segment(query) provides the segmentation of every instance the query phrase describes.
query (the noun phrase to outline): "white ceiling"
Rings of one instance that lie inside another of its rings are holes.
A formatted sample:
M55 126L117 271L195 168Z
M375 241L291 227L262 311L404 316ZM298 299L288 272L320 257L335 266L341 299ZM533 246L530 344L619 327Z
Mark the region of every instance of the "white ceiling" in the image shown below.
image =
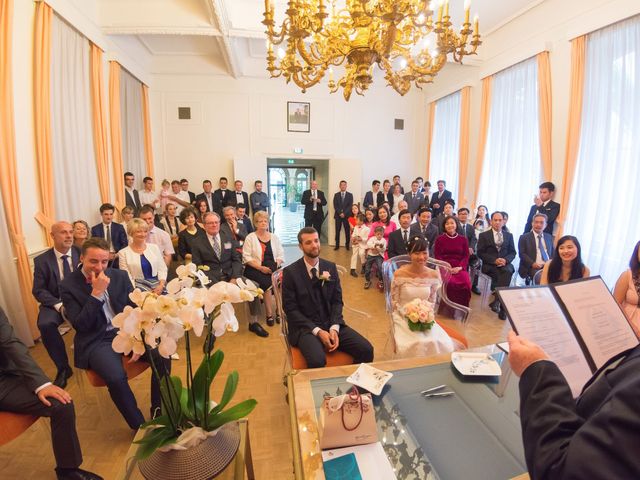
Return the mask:
M119 45L130 45L132 50L139 52L147 57L141 62L149 67L150 73L183 74L220 74L235 77L266 77L265 62L265 37L263 24L264 0L97 0L98 20L104 33L114 36ZM544 0L472 0L472 16L477 13L480 18L481 33L486 36ZM451 0L450 10L453 21L462 20L464 0ZM287 0L275 0L276 21L283 19Z

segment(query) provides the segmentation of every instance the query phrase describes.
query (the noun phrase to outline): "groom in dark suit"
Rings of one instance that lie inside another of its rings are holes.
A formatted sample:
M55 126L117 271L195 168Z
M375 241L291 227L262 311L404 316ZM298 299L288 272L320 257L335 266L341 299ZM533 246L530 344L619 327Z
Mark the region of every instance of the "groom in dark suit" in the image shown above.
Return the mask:
M343 226L345 233L345 246L348 251L350 247L350 227L348 219L352 216L351 207L353 203L353 194L347 191L347 183L345 180L341 180L339 184L340 191L335 193L333 200L335 227L335 250L339 250L340 231Z
M74 342L74 358L76 367L95 371L106 383L112 400L131 428L136 431L145 420L139 409L122 364L122 354L115 352L112 347L112 342L119 330L112 325L113 318L124 310L127 305L132 305L129 296L133 289L129 276L125 271L108 268L109 252L107 243L101 238L91 238L83 244L81 255L82 266L64 279L60 286L60 291L66 314L76 331ZM151 378L151 414L160 406L160 397L159 384L154 374ZM161 358L155 349L152 352L155 364L162 374L170 374L170 360ZM133 354L129 361L134 362L147 357Z
M57 372L54 384L64 389L68 379L73 373L69 363L64 341L57 328L64 322L63 313L63 305L59 291L59 284L67 276L77 269L79 263L80 251L77 247L73 246L73 226L66 222L57 222L51 228L51 236L55 245L34 259L34 277L32 293L40 305L37 324L41 334L42 341L50 357L57 368Z
M373 361L374 351L369 341L345 324L342 312L343 308L342 293L340 282L335 264L320 258L320 243L317 231L311 227L304 227L298 234L299 247L303 253L303 257L284 269L282 277L282 290L284 311L287 316L289 331L288 336L290 344L299 348L305 359L309 368L320 368L326 365L325 352L340 350L353 356L355 364Z

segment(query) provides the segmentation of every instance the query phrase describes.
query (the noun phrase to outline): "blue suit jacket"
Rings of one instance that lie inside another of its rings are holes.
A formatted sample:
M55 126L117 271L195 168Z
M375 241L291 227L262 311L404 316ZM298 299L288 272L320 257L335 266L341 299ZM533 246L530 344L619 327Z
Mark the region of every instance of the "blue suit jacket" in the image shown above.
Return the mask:
M111 222L111 234L112 244L115 251L116 252L128 246L128 239L125 230L124 226L115 222ZM103 223L99 223L91 228L91 236L94 237L105 238Z
M57 259L53 247L38 256L34 260L34 277L32 293L37 301L40 303L40 307L52 307L61 301L59 291L60 277L60 273ZM80 251L76 246L72 246L70 253L75 270L79 263Z
M89 356L94 347L100 342L106 333L107 319L103 309L103 301L97 299L91 295L92 287L86 280L83 271L79 268L70 275L64 279L60 285L60 294L69 320L76 331L74 342L74 362L76 367L85 369L89 368ZM107 268L104 273L111 279L107 291L114 314L121 313L127 305L133 305L129 299L129 294L133 289L128 275L126 271Z

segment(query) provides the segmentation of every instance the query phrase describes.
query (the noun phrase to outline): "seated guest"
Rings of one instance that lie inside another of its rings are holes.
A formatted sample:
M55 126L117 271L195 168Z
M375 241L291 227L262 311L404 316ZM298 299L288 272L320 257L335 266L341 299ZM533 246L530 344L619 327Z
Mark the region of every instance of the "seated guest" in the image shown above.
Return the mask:
M467 240L469 244L469 253L470 255L474 253L477 242L477 236L476 238L474 227L468 223L468 220L470 212L468 208L464 207L459 209L458 208L458 213L457 218L459 226L459 230L460 234L464 236Z
M369 237L367 241L367 253L365 267L365 281L364 288L366 289L370 288L371 284L370 278L372 269L374 265L376 266L379 285L381 285L383 280L382 273L382 264L386 253L387 245L387 241L383 238L384 230L382 226L378 225L373 228L374 235Z
M79 249L81 248L83 243L89 238L89 227L86 221L82 220L77 220L72 223L73 231L73 245Z
M404 190L401 184L401 179L399 175L394 175L392 178L392 183L393 181L392 187L392 191L395 195L395 188L397 184L400 188L400 193L404 194Z
M288 338L291 345L299 348L306 361L309 368L317 368L326 366L325 352L342 351L352 356L355 364L373 361L374 353L372 345L356 331L345 324L342 312L343 308L342 293L338 272L334 263L320 259L320 242L317 231L313 228L305 227L298 234L299 246L304 256L284 269L282 277L282 287L283 305L288 321Z
M516 253L512 233L502 231L503 221L503 217L501 212L494 212L491 216L491 229L480 234L477 246L477 255L482 261L482 272L488 275L491 279L491 290L494 291L496 287L505 287L510 285L514 269L511 263L515 258ZM499 319L506 320L506 312L496 296L489 306L493 311L498 313Z
M350 235L352 234L353 230L355 227L357 222L356 221L358 215L361 214L360 208L358 204L352 204L350 209L351 213L352 214L348 217L348 221L350 228Z
M203 217L205 213L213 210L209 210L207 205L207 201L203 199L198 199L195 203L196 212L197 216L196 215L197 222L201 228L204 228L204 222Z
M352 230L351 241L353 250L350 267L350 275L357 278L357 261L360 260L361 268L364 268L366 261L366 246L369 235L369 228L364 224L365 220L365 216L361 213L356 216L356 224Z
M234 239L238 244L241 249L248 234L244 225L238 223L236 215L236 211L234 206L228 206L223 208L223 215L224 221L221 225L220 229Z
M239 225L243 225L247 232L247 233L251 233L255 230L250 219L246 214L246 205L241 203L236 206L236 217Z
M526 233L532 229L532 224L533 216L538 213L546 214L547 218L547 225L544 231L552 236L556 220L560 212L560 204L552 200L555 190L555 185L551 182L543 182L539 187L539 195L534 197L534 203L531 207L526 223L524 233Z
M122 354L113 351L112 342L119 330L112 325L113 318L131 304L129 296L133 288L126 272L108 267L109 257L108 245L102 238L91 238L84 243L81 256L82 267L74 271L63 280L60 286L61 297L68 317L76 332L74 340L74 358L76 367L95 371L106 383L111 398L131 429L136 430L144 423L144 418L128 383L127 376L122 363ZM159 385L155 375L151 375L151 412L152 416L160 406L161 399ZM170 361L159 356L156 348L151 353L155 365L163 375L170 373L171 366ZM129 361L133 362L147 358L147 353L141 357L134 353Z
M408 252L407 248L411 236L410 232L412 213L407 209L406 209L399 212L399 221L400 227L389 235L387 250L387 257L390 258L401 255L406 255Z
M444 206L446 200L452 200L452 193L445 189L447 183L443 180L437 180L437 191L432 194L429 207L432 209L434 217L436 217L444 212Z
M550 261L544 264L541 276L541 284L546 285L564 282L575 279L586 278L590 276L589 268L582 262L581 253L581 246L576 237L567 235L559 239Z
M502 213L504 221L503 224L503 231L508 232L510 231L507 226L508 221L509 217L508 213L504 211L499 212Z
M64 341L59 333L58 328L64 321L59 290L59 283L76 269L79 263L80 251L77 247L73 246L73 226L66 222L58 222L52 225L50 235L53 240L53 247L34 258L34 275L32 292L35 298L40 303L37 324L40 331L43 345L56 367L57 373L54 384L62 388L66 387L68 377L73 376L73 371L70 367Z
M375 211L371 209L367 209L364 213L365 217L365 225L370 228L374 225L373 224L376 220L376 215Z
M481 220L483 225L483 232L491 228L491 223L488 216L488 208L484 205L480 205L477 207L476 214L474 220L474 227L479 219Z
M158 246L168 267L175 252L171 238L169 234L157 226L154 222L155 216L153 207L150 205L145 205L140 209L139 218L145 221L149 227L147 239L147 243L151 243Z
M129 206L125 206L121 211L122 221L122 225L126 225L133 217L134 219L134 210L133 208Z
M272 285L272 273L282 266L284 259L284 251L278 237L273 233L269 233L269 214L264 211L258 211L254 216L256 231L251 233L246 238L242 250L242 257L245 268L244 275L257 284L264 292L264 301L267 326L274 326L274 301ZM279 322L277 315L275 319Z
M396 226L400 224L399 217L399 213L400 211L408 209L408 205L406 201L403 198L398 204L399 208L398 212L391 216L391 222L393 222ZM413 215L412 214L412 219L411 221L412 225L416 221Z
M621 307L630 323L638 335L640 335L640 241L635 246L629 264L629 269L621 274L616 283L613 294L616 300Z
M128 225L128 233L132 240L130 245L119 252L119 268L127 272L134 288L139 288L144 291L150 290L157 295L162 294L167 280L167 266L157 245L146 242L149 228L147 224L144 220L137 218L130 221Z
M392 196L393 200L392 207L392 213L397 214L400 210L399 206L399 202L404 200L404 193L401 185L395 184L392 189Z
M444 205L440 214L431 221L438 227L439 234L444 233L444 222L449 216L453 217L456 223L458 231L460 228L459 224L455 216L454 210L455 206L455 202L449 199L444 201Z
M640 440L640 415L637 408L640 395L640 345L625 351L609 360L586 384L580 396L575 400L566 379L556 364L550 361L545 352L535 344L509 331L509 362L514 373L519 377L520 417L526 464L531 480L554 479L625 479L640 478L640 457L636 446Z
M450 277L446 287L447 296L451 301L464 306L469 306L471 294L471 281L467 270L469 258L469 245L466 237L458 234L458 224L456 220L453 216L448 216L444 222L444 233L437 237L434 248L434 258L445 261L450 264L452 268Z
M373 180L372 185L372 189L366 193L363 202L363 208L367 209L371 209L375 210L385 202L384 195L382 191L380 191L380 180Z
M411 185L411 191L406 193L404 199L407 203L407 207L413 215L418 211L425 199L423 193L419 191L419 182L416 180L414 180Z
M454 351L453 341L437 322L427 331L412 331L408 325L408 321L401 312L402 308L408 303L415 299L427 300L434 308L438 291L442 284L439 270L430 268L426 264L429 258L428 251L428 242L421 236L414 236L409 242L409 254L412 262L402 266L395 271L391 286L393 332L396 356L402 358L435 355Z
M520 262L518 271L521 278L526 279L528 285L536 273L543 268L545 263L552 257L554 249L552 236L544 231L546 224L546 216L543 214L536 214L532 220L533 230L520 236L518 251Z
M0 411L28 414L51 419L51 438L56 464L56 477L60 480L101 480L102 477L79 468L83 460L75 423L75 412L71 397L65 390L51 383L45 374L30 355L27 347L16 337L4 312L0 307L0 392ZM36 445L39 450L42 445Z
M170 235L172 242L175 248L177 246L178 234L183 227L181 222L177 214L177 209L176 205L172 203L168 203L165 209L165 213L160 222L162 229Z
M102 222L96 225L91 228L91 236L102 238L106 241L109 247L110 255L110 261L117 262L117 254L120 249L124 248L128 245L128 241L125 229L122 225L113 221L115 208L112 204L106 203L100 206L100 213L102 218ZM115 263L113 268L117 268L117 263Z
M432 254L436 239L439 234L438 228L432 223L432 212L430 208L426 207L422 207L417 213L418 221L411 226L411 232L413 236L422 235L427 240L430 247L430 254Z
M191 255L191 246L199 234L200 235L204 234L204 230L199 225L196 220L196 211L192 208L186 208L181 212L180 217L181 223L183 224L183 228L178 235L178 253L182 259L186 259L187 255Z

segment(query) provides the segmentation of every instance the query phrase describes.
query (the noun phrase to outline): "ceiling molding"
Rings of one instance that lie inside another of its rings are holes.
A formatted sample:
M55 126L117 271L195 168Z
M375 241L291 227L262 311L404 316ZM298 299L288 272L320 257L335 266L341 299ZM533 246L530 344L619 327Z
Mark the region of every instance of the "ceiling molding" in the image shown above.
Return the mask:
M205 53L194 51L184 51L180 52L174 51L166 51L154 48L149 42L148 38L142 35L136 37L151 55L164 56L209 56L211 53ZM212 37L211 41L215 41Z
M186 35L209 36L218 37L223 34L220 30L212 26L202 27L190 27L186 26L182 27L168 26L103 26L102 33L109 35Z
M512 15L506 18L502 21L486 32L482 32L482 37L487 37L493 33L506 25L517 18L523 15L530 10L534 8L544 2L546 0L533 0L530 4L519 10Z
M229 30L229 35L234 37L251 38L257 39L266 40L266 34L262 31L245 29L233 28Z
M213 19L218 26L221 32L221 36L217 37L218 43L223 54L224 60L229 73L233 78L237 79L241 74L234 48L231 42L229 34L229 21L227 13L222 0L209 0L207 2L210 6L210 11L213 15Z

